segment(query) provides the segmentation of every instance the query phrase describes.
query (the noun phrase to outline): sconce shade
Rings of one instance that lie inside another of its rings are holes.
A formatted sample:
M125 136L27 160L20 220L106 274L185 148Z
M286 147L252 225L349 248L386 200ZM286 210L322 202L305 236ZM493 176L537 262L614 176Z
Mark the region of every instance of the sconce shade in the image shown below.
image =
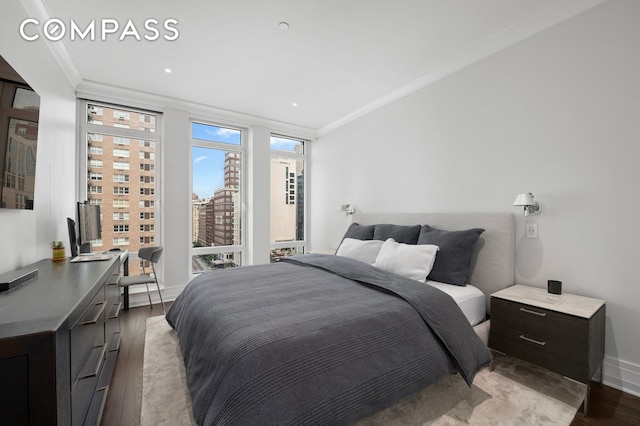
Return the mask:
M352 204L348 203L343 205L342 206L342 210L346 212L346 215L351 215L355 214L355 209Z
M524 215L529 216L539 214L541 211L541 207L539 203L535 201L534 197L532 193L522 193L518 194L513 204L515 206L523 206L524 210Z
M518 194L513 204L515 206L531 206L536 204L532 193L520 193L522 194Z

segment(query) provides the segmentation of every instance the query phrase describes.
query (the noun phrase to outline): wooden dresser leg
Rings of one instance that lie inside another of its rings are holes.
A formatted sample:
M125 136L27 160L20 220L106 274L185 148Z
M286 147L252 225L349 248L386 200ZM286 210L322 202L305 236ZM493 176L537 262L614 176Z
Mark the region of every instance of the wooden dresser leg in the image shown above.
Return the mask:
M591 385L590 380L589 383L587 385L587 389L585 398L584 402L584 406L583 413L584 417L588 417L589 404L590 396Z

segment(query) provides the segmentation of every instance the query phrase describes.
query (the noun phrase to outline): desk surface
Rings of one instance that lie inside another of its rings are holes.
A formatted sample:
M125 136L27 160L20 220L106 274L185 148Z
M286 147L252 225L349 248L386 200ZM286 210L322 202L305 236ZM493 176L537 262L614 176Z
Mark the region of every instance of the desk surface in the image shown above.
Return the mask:
M84 306L93 296L99 282L103 282L114 264L118 262L119 256L113 256L110 260L95 262L87 262L71 263L70 260L54 262L49 259L45 259L27 266L38 270L38 276L0 294L0 338L56 330L67 317L80 306Z

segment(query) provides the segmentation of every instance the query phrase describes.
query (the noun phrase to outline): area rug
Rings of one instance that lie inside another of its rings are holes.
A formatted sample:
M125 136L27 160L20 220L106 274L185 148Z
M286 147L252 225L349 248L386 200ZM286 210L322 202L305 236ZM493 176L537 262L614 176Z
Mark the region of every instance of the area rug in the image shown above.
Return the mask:
M448 376L420 393L404 400L398 404L358 423L358 426L397 426L414 425L418 426L473 425L569 425L573 419L586 394L586 386L533 365L499 353L494 353L496 367L492 373L486 369L478 373L471 387L467 386L459 375ZM185 371L176 333L170 328L163 316L147 319L144 353L141 426L174 425L196 425L192 415L191 402L186 384Z

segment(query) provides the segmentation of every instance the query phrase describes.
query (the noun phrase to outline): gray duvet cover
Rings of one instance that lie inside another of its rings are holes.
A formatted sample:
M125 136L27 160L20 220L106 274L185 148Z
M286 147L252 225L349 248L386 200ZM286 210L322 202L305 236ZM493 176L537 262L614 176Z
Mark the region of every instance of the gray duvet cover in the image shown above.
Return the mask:
M323 255L304 255L287 258L275 264L243 267L205 274L193 280L178 297L166 315L168 322L177 332L184 359L195 418L199 425L330 425L350 424L389 406L433 383L443 376L457 371L469 385L479 370L491 362L491 354L475 333L454 301L446 294L434 288L344 257Z

